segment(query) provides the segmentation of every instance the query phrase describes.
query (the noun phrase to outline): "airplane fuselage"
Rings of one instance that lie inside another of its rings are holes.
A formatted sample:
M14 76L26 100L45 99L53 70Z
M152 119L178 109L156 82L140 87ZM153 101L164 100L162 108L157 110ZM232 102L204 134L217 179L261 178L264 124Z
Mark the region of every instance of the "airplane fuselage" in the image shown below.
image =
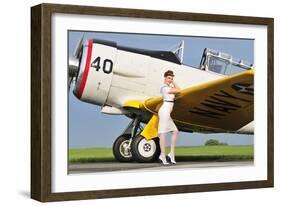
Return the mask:
M147 51L117 46L115 42L109 42L98 40L88 40L87 44L83 48L83 53L77 78L74 90L74 94L82 101L97 105L102 106L102 112L109 114L128 114L128 111L123 109L123 104L128 101L133 100L146 100L146 99L160 96L160 89L163 85L164 78L163 75L166 70L173 70L175 75L174 79L180 88L187 88L224 77L224 75L209 71L203 70L186 65L181 64L171 53L163 51L163 52L151 51L151 54ZM253 121L239 130L232 132L249 133L253 133Z

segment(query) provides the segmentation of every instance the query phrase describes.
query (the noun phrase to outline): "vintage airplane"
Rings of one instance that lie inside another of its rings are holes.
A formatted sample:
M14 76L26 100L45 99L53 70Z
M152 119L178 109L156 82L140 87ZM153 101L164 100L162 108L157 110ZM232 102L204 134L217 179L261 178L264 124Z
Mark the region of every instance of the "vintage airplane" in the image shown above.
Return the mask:
M234 59L230 55L209 49L204 50L199 69L182 64L183 43L173 51L160 51L131 48L118 45L114 42L95 39L89 39L83 45L83 36L78 43L72 57L69 57L69 77L68 81L69 85L74 82L73 94L82 101L101 106L101 113L125 115L133 120L115 141L113 145L113 152L116 159L121 162L135 161L140 162L151 162L156 160L160 154L159 141L157 129L158 121L157 112L162 103L162 98L160 94L160 89L163 84L163 75L166 70L173 70L175 74L175 80L182 90L176 97L174 107L171 116L180 131L208 133L230 133L253 134L254 126L254 118L253 111L254 105L253 98L254 90L253 86L254 70L250 64ZM140 123L146 123L144 129Z

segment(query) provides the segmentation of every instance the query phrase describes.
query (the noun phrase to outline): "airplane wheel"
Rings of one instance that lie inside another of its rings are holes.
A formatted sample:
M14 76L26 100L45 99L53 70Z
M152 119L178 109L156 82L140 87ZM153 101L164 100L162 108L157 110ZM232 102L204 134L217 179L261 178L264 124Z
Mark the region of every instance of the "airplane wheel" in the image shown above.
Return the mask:
M134 136L131 146L131 150L135 161L140 162L146 163L153 162L159 158L160 153L159 138L155 138L147 141L143 136L139 135L135 137Z
M113 145L113 152L115 159L121 162L130 162L134 161L134 159L132 155L131 150L128 146L130 140L130 135L120 135L115 141Z

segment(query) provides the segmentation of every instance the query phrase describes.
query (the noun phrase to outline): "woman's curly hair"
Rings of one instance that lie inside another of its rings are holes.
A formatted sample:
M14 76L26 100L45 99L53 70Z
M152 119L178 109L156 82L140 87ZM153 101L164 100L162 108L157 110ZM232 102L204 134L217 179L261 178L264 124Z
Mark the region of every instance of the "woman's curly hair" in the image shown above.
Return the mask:
M169 70L168 70L164 73L164 77L170 76L174 76L174 75L173 71Z

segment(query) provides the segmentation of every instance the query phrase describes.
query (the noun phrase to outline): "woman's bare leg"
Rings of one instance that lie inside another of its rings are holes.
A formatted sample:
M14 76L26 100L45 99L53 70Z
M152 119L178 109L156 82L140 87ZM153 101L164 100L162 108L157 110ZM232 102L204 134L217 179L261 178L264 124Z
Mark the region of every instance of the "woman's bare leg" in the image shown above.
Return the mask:
M161 156L163 161L166 161L166 157L165 148L166 144L165 146L165 133L160 133L159 137L160 141Z
M173 130L171 139L170 154L172 159L175 160L175 149L176 141L178 133L178 131L174 131Z

